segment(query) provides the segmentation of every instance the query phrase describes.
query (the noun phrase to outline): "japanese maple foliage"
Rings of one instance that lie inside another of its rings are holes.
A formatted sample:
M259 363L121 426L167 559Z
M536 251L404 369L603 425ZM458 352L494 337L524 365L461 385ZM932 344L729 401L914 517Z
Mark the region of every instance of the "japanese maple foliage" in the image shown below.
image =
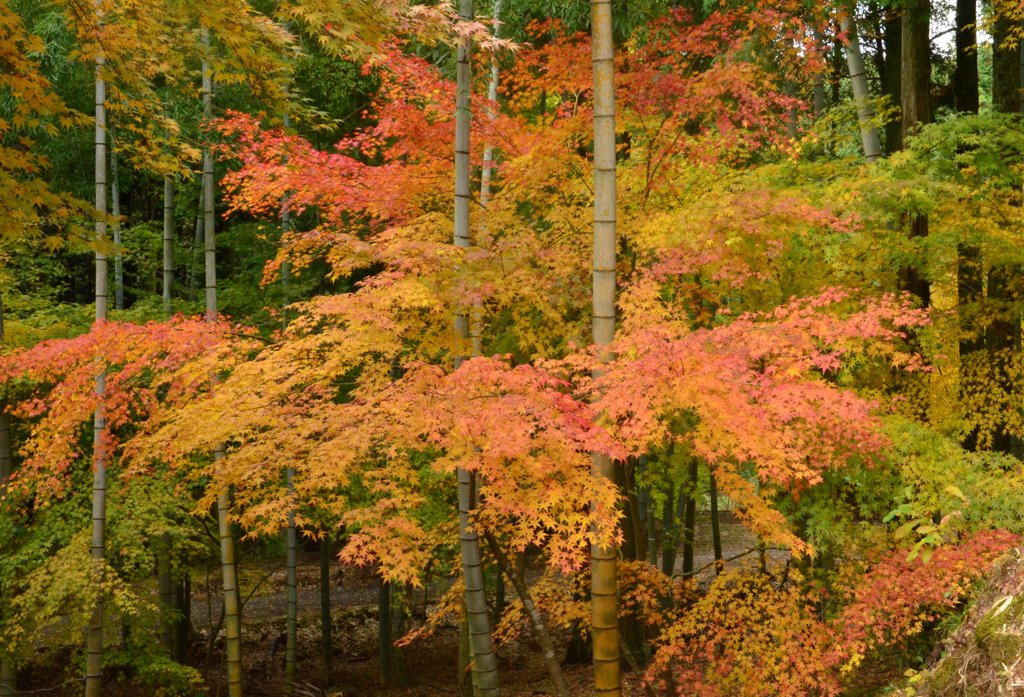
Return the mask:
M455 510L432 521L423 518L423 508L446 489L434 489L425 470L446 477L462 466L480 474L478 525L501 536L514 550L540 544L558 568L579 568L595 525L601 539L615 536L615 519L595 520L588 510L594 494L607 502L611 511L617 494L609 485L593 493L588 452L595 449L622 454L618 445L590 422L590 408L573 398L568 384L529 366L512 366L503 359L473 359L454 372L421 363L408 363L400 376L394 375L398 355L386 347L402 346L385 317L372 321L353 308L380 291L370 289L334 299L333 305L316 304L291 326L283 339L240 365L208 394L162 413L160 430L139 436L131 454L140 463L157 456L182 464L221 441L227 443L227 456L219 463L217 478L234 486L239 522L252 532L278 530L297 501L302 503L295 520L312 532L317 529L315 510L327 511L347 525L352 534L343 556L356 563L377 562L391 579L416 582L431 555L448 537L439 533ZM295 469L294 494L287 494L280 475L285 465Z
M647 672L647 680L668 689L669 694L688 695L840 695L855 677L853 669L883 648L903 645L943 610L959 603L994 560L1021 540L1015 535L993 531L977 533L961 542L939 548L927 564L920 559L908 560L906 548L884 551L850 565L829 603L833 611L822 614L820 592L791 572L777 582L774 575L735 569L717 578L707 594L665 631L660 648Z
M853 303L853 292L832 288L815 297L794 301L771 312L746 314L721 327L692 330L677 323L630 324L614 345L618 358L590 388L598 395L593 407L632 453L643 454L651 445L680 436L688 443L695 455L710 463L721 487L738 506L737 512L760 538L807 552L807 545L789 531L783 515L769 506L755 484L799 495L800 490L821 481L822 470L844 466L853 458L870 459L884 447L876 405L831 380L848 354L868 352L902 366L914 367L918 359L900 353L895 346L904 329L922 325L925 315L893 297ZM682 434L672 433L671 419L681 413L696 416L696 426Z
M27 349L0 356L0 381L20 396L13 404L12 415L30 421L31 431L20 451L24 459L13 480L16 485L59 493L69 480L64 476L68 467L83 455L80 434L85 423L91 423L97 406L96 379L101 372L106 376L102 404L106 422L104 450L109 453L117 452L124 434L146 419L161 402L172 403L206 389L209 373L198 373L194 367L197 357L224 358L231 353L231 326L221 323L206 323L192 319L178 318L169 322L138 325L116 322L97 322L89 333L70 339L47 340ZM29 395L24 394L27 380Z

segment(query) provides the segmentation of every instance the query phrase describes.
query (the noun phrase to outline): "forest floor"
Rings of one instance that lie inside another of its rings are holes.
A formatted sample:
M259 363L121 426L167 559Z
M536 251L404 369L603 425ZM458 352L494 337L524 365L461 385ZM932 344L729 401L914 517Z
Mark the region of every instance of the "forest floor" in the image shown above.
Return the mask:
M319 564L317 552L302 555L299 565L298 689L294 697L368 697L437 697L457 694L459 627L453 620L442 624L437 631L401 650L405 678L402 687L381 687L378 659L378 580L368 571L331 565L331 595L334 659L328 675L321 656ZM246 598L243 610L243 666L247 697L277 697L284 694L285 570L280 562L251 561L242 563L240 585ZM219 626L221 608L218 591L219 571L212 568L207 576L192 577L191 618L195 631L188 662L206 676L209 697L225 697L222 630L209 642L211 628ZM505 697L553 695L543 660L530 640L507 642L497 648L500 679ZM41 665L27 670L18 687L25 691L45 689L41 694L61 697L81 694L80 680L72 680L54 690L58 665ZM709 515L698 516L694 564L703 582L709 582L714 575ZM722 522L723 557L728 558L751 551L757 543L751 534L726 514ZM574 695L592 694L592 666L583 664L562 667ZM440 579L414 594L414 606L425 609L438 601L452 580ZM104 695L148 697L153 691L127 681L106 683ZM640 672L627 672L624 677L624 693L630 697L643 695ZM564 631L554 636L563 653L570 637ZM732 564L756 563L757 554L747 554ZM681 572L681 555L676 564L676 573ZM768 552L779 560L781 552Z

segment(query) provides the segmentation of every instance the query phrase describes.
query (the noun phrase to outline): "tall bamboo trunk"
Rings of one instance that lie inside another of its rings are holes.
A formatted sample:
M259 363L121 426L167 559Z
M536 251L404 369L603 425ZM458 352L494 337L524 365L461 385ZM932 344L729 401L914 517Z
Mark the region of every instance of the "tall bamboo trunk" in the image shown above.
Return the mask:
M7 478L11 477L13 460L10 419L5 402L0 402L0 494L5 490ZM15 664L11 658L0 655L0 697L13 697L17 692ZM0 598L0 609L6 616L6 606L9 595L9 589L3 589L3 594ZM0 345L5 339L3 316L2 300L0 300Z
M285 684L286 694L291 694L296 680L297 670L297 624L298 602L297 579L297 531L295 523L295 507L289 510L286 531L286 595L287 593ZM283 294L282 309L282 327L286 328L288 323L287 308L289 301L289 268L287 262L282 264L281 277ZM291 221L288 194L282 198L281 219L282 239L289 233ZM295 473L294 466L289 465L286 470L287 491L294 503L295 497L294 479ZM285 128L290 128L290 117L286 110L283 119Z
M471 652L473 657L474 684L482 697L498 694L497 666L491 636L479 539L470 521L475 501L475 485L473 473L460 467L457 473L458 486L459 532ZM471 243L469 218L470 212L470 136L471 52L470 39L466 37L459 41L457 53L457 91L455 141L455 185L454 244L461 249L468 249ZM463 309L456 316L454 326L457 339L467 343L471 341L470 318ZM459 0L459 14L462 21L473 21L473 0Z
M242 697L241 626L234 541L230 525L230 494L226 484L218 483L217 512L221 559L228 691L229 697ZM216 229L214 181L214 159L212 150L208 145L203 151L203 184L205 247L206 315L209 322L217 319ZM202 80L204 115L207 121L212 120L213 75L208 59L204 59L202 67ZM202 36L205 50L209 53L211 44L209 30L203 27ZM219 463L224 457L224 444L217 444L214 455L215 462Z
M112 239L115 247L114 264L115 306L117 310L124 310L124 287L123 256L121 248L122 242L119 178L119 164L113 141L113 130L110 134L110 167L111 179L110 183L111 195Z
M172 541L169 533L162 533L155 543L158 589L160 600L160 643L173 658L176 654L177 623L182 621L177 616L171 558L172 552ZM162 289L163 311L165 319L169 319L172 312L172 296L174 269L173 256L174 232L174 178L168 174L163 179L163 230Z
M174 180L170 174L164 176L163 217L163 243L162 288L163 310L165 316L170 317L172 310L172 296L174 277L174 255L175 209L174 197L175 193Z
M97 587L97 599L87 631L85 693L86 697L100 697L102 684L102 665L104 618L104 602L102 587L105 560L104 555L105 540L107 479L105 443L106 439L106 423L103 402L105 391L105 371L99 370L95 383L97 403L94 419L92 510L92 530L90 546L90 556L93 568L93 581ZM105 60L101 52L95 59L95 205L96 212L95 233L98 246L95 256L95 321L100 322L107 318L108 271L107 259L102 247L106 237L107 193L107 157L106 86L104 76Z
M616 168L613 25L611 0L592 0L591 7L594 119L594 218L592 314L593 338L603 362L612 358L605 347L613 340L615 332L616 260ZM614 545L593 543L591 549L592 634L595 675L595 691L598 695L618 697L622 694L620 662L620 642L618 625L617 550ZM615 481L614 462L604 454L593 453L593 476ZM610 513L600 510L595 504L595 513Z
M865 67L855 23L855 8L853 2L848 2L840 15L840 28L847 36L847 43L845 49L847 64L850 75L865 158L871 164L881 156L881 147L878 132L874 122L876 115L870 100L871 95L868 86Z
M495 149L492 144L488 143L484 151L481 177L480 200L480 206L486 209L490 197L493 174L493 165L495 157ZM488 85L488 116L492 121L496 116L495 111L497 103L500 72L497 55L492 55L490 70L490 77ZM493 7L493 20L500 21L502 8L502 0L495 0ZM495 39L500 35L497 23L494 30Z

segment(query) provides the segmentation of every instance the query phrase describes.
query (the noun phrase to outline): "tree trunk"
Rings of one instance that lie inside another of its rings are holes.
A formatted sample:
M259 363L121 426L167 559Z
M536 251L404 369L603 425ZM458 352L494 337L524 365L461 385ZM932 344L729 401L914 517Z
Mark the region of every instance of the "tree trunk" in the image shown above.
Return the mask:
M979 82L977 48L977 33L976 29L977 15L976 0L956 0L956 65L953 79L954 107L957 112L977 113L979 108Z
M478 535L471 526L471 516L475 501L475 485L473 473L463 467L457 471L458 487L459 533L465 591L465 599L471 651L473 659L474 683L483 697L498 694L497 666L492 643L483 572L483 565ZM470 39L466 37L459 41L457 53L457 90L455 148L455 192L454 245L466 251L471 245L469 217L470 211L470 134L471 52ZM455 320L456 339L467 344L471 341L470 319L465 310L459 310ZM473 0L459 0L459 14L462 21L473 21ZM456 368L463 361L457 359Z
M171 565L171 539L169 534L165 533L157 537L154 542L157 571L158 592L160 601L160 617L159 621L161 645L167 650L169 655L173 654L175 634L174 619L174 592Z
M845 48L846 58L852 86L865 158L870 163L874 162L882 155L878 132L874 122L876 115L870 101L871 95L868 87L867 78L854 16L855 8L853 2L848 2L840 15L840 28L847 36L847 43Z
M698 463L696 458L691 457L688 472L688 485L686 489L686 497L683 536L683 574L692 574L694 566L693 562L695 541L696 509L696 499L698 479Z
M678 503L681 499L681 494L677 496L674 486L669 481L663 510L662 547L662 572L669 577L673 574L679 541L677 514Z
M882 78L883 92L889 97L890 105L897 108L901 103L902 81L901 65L902 57L902 19L898 10L886 7L884 23L885 72ZM899 150L901 146L900 141L901 123L900 119L894 119L887 122L885 127L886 153L891 154Z
M714 556L716 563L716 576L721 572L723 555L722 550L718 504L718 495L716 479L712 473L710 476L710 508L712 537Z
M330 536L325 536L320 545L320 614L321 636L321 654L323 667L326 678L329 684L333 666L333 633L330 590L331 590L330 569L331 557Z
M646 539L644 547L646 560L652 565L656 564L657 551L656 547L655 516L654 506L650 494L650 490L647 485L639 486L637 494L639 511L643 526ZM637 476L642 483L646 469L647 455L642 455L637 460Z
M830 70L831 104L834 106L839 104L840 100L842 75L846 72L843 68L844 58L844 53L840 42L836 41L833 46L830 64Z
M820 72L815 75L813 83L813 114L815 119L819 118L823 113L826 107L824 76L824 72ZM820 28L814 27L814 38L816 47L820 50L824 51L824 37Z
M993 31L992 101L995 110L1005 113L1014 113L1021 110L1021 45L1018 39L1013 36L1013 20L1004 13L1000 13L996 16Z
M977 33L975 25L977 20L976 0L957 0L956 13L956 66L953 80L955 109L959 112L977 113L979 109L979 86L978 63L976 47ZM983 298L983 285L982 262L979 247L972 245L958 244L957 284L958 288L958 306L963 317L965 306L981 302ZM961 359L983 348L984 343L981 336L971 338L962 338L959 342L959 351ZM965 335L972 329L961 322L961 335ZM964 446L972 448L969 443Z
M930 61L930 0L906 0L902 17L901 30L901 43L902 81L901 98L902 112L900 149L906 147L906 138L931 120L930 97L931 66Z
M992 100L994 110L1004 113L1013 113L1021 111L1021 43L1013 34L1013 20L1006 16L1006 8L997 14L993 34L993 77ZM1020 272L1018 267L1002 265L993 265L988 274L988 286L989 298L997 308L997 316L986 329L985 343L989 352L1019 352L1021 345L1021 328L1019 315L1014 310L1016 300L1015 281ZM992 449L1001 452L1011 452L1019 447L1019 441L998 429L993 438Z
M602 361L609 361L611 357L605 347L612 342L615 333L616 259L616 131L615 121L613 28L611 0L592 0L591 9L594 118L594 219L592 320L594 341ZM617 550L613 544L602 545L596 543L591 545L592 629L596 695L618 697L622 694L620 641L618 623ZM593 475L615 481L614 463L605 455L596 452L593 456Z
M905 147L908 138L922 126L930 122L931 115L930 104L930 4L929 0L907 0L902 17L902 115L900 148ZM928 307L930 303L930 286L921 269L914 265L909 265L900 270L900 288L909 292L917 298L921 307ZM914 214L909 220L910 238L922 238L928 236L928 217Z
M634 549L628 558L635 560L645 560L647 555L646 546L646 533L643 519L640 508L640 493L636 484L635 460L622 464L624 489L627 495L626 502L626 509L628 513L627 521L630 527Z
M235 548L230 522L230 492L225 484L215 483L219 488L217 503L218 532L220 543L227 670L228 697L242 697L241 626ZM215 321L217 316L216 231L214 183L214 159L212 150L208 145L203 152L203 185L204 215L206 316L208 321ZM204 117L208 122L212 119L213 77L208 59L204 58L202 66L202 80ZM220 470L219 462L224 459L224 444L218 444L214 454L216 470ZM209 29L204 27L201 32L204 48L209 53L211 45Z
M174 239L175 227L174 180L171 175L164 175L163 219L163 262L162 287L163 309L165 316L170 317L172 310L172 296L174 277Z
M104 618L104 601L102 590L105 561L106 491L107 487L106 456L106 424L103 400L105 392L105 371L100 371L95 382L97 404L94 419L92 510L92 527L90 554L98 595L87 632L85 692L86 697L100 697L102 685L102 665ZM102 244L106 237L107 197L106 85L104 77L105 59L101 53L95 60L95 206L96 210L95 235L98 244ZM98 246L95 256L95 320L102 323L107 317L108 272L106 256Z
M522 603L535 638L540 645L545 664L556 693L560 697L569 697L570 692L556 656L552 639L545 623L533 600L523 575L510 561L491 533L487 533L486 538L489 547L504 574L512 583Z
M115 296L115 309L124 310L124 289L122 244L120 202L120 194L118 180L118 161L116 152L113 146L113 131L110 135L111 140L110 157L111 179L111 213L113 229L112 234L115 247L114 268Z

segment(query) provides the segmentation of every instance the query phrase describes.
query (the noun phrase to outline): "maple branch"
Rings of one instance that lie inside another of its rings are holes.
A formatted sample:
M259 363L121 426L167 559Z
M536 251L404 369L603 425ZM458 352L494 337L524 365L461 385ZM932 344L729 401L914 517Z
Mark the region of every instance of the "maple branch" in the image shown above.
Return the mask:
M240 610L242 610L258 589L275 573L285 566L286 561L283 561L270 571L262 578L258 581L252 589L240 603Z
M756 552L767 551L788 551L788 549L783 547L756 547L737 554L733 556L713 561L695 570L688 572L684 572L677 574L673 574L673 578L683 578L695 576L708 569L719 564L725 564L739 559Z

